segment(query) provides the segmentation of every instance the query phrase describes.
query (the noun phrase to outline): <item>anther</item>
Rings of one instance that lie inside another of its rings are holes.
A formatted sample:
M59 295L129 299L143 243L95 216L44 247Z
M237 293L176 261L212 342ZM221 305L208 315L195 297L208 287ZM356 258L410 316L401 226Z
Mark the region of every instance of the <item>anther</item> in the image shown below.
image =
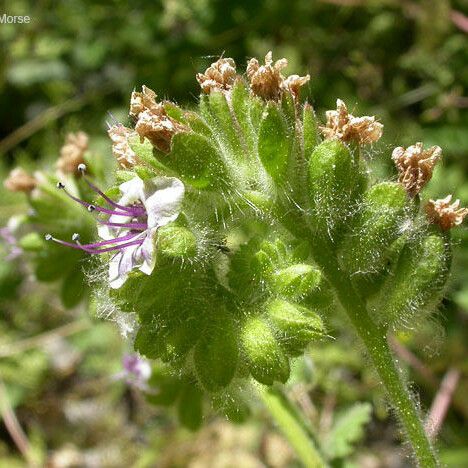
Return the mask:
M88 211L91 212L92 212L96 210L96 207L93 205L89 205L87 208Z
M44 237L46 241L49 241L53 239L52 235L50 234L45 234L45 236Z
M57 188L60 189L64 189L65 187L65 186L62 182L58 182L56 185Z
M72 240L76 242L77 241L81 238L80 237L79 233L74 233L72 236Z
M82 173L86 172L87 167L86 166L84 163L80 163L77 167L78 171Z

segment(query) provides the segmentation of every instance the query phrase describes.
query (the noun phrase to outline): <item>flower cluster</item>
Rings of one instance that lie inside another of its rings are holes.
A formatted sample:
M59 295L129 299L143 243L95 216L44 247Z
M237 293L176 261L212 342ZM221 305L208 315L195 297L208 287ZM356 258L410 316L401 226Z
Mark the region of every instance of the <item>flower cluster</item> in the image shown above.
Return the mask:
M325 126L319 128L326 139L338 139L344 142L356 141L359 144L370 144L376 142L381 138L383 131L383 125L375 120L375 116L370 116L356 117L349 113L345 104L341 99L337 99L337 109L326 112L327 121Z
M434 167L441 157L442 151L439 146L433 146L425 150L422 143L419 142L407 148L398 147L393 150L392 158L397 168L399 175L399 181L405 188L410 196L415 197L429 181L432 177Z

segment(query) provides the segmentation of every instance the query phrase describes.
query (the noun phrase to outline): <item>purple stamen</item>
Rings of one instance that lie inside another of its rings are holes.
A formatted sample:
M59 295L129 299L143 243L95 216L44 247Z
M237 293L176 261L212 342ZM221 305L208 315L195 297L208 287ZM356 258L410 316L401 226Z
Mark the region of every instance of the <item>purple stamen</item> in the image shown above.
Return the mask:
M95 249L97 250L87 249L83 248L83 250L90 254L99 254L107 252L115 251L119 251L126 247L127 247L135 245L140 245L143 243L143 239L135 241L134 241L123 244L118 245L120 246L115 246L102 249Z
M112 239L91 244L80 244L78 240L79 236L75 235L73 237L76 243L67 242L60 239L55 238L49 234L44 237L47 241L51 240L59 244L76 249L85 251L88 253L92 254L108 252L116 250L121 250L122 248L143 243L144 239L135 240L130 242L124 242L136 238L142 233L136 233L118 238ZM108 248L100 249L95 247L101 247L105 245L109 245L112 244L118 244Z
M140 235L142 233L132 233L134 234L129 234L125 236L119 237L112 239L96 242L98 243L86 244L80 244L80 246L87 248L91 248L98 247L111 244L123 242L131 239L135 237Z
M63 184L59 182L57 185L57 188L64 190L65 194L70 198L86 208L90 211L96 211L112 215L120 216L124 216L128 217L129 215L136 216L143 214L141 208L137 207L133 208L129 208L129 212L120 212L103 208L99 206L94 205L84 201L74 196L68 192Z
M97 219L98 223L111 227L122 228L126 230L126 234L120 237L87 244L80 244L80 235L76 232L72 237L73 242L69 242L55 238L50 234L46 234L45 239L53 241L64 246L72 248L86 252L90 254L98 254L109 252L122 251L124 248L136 245L141 246L145 239L145 232L148 227L146 223L141 220L146 221L147 215L145 208L141 205L125 206L116 203L107 196L84 175L87 167L83 164L79 164L78 169L82 174L90 188L98 194L115 209L109 209L89 203L73 195L65 189L65 185L59 181L57 187L63 190L68 197L88 209L88 211L95 211L113 216L121 216L129 218L129 222L112 222L108 220L103 220Z
M116 203L111 199L103 192L88 179L85 174L86 168L85 164L79 164L78 169L81 173L83 178L90 188L97 193L103 198L111 205L121 210L126 211L130 213L134 213L138 210L141 211L141 214L144 214L144 209L137 207L127 207Z
M119 227L138 230L145 230L148 226L144 223L118 223L103 221L98 219L97 222L103 225L109 226L112 227Z

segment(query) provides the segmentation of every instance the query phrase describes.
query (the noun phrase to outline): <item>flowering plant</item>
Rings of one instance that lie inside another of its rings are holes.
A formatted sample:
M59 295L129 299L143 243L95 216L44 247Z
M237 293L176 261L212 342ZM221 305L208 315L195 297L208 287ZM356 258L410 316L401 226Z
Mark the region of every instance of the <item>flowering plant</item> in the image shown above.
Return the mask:
M168 101L158 102L156 94L147 87L132 94L129 114L134 124L131 129L117 123L109 128L114 154L121 168L115 174L117 185L104 192L87 177L84 161L76 165L89 192L98 202L89 203L68 189L68 183L58 181L61 196L95 214L100 241L81 242L90 238L88 213L85 236L76 229L68 241L50 230L45 238L82 254L100 254L106 273L97 277L95 305L135 318L134 347L145 358L163 360L171 377L154 376L148 380L148 386L169 384L172 401L178 400L180 415L193 429L201 423L203 395L209 397L214 407L234 418L246 414L244 389L256 381L267 403L273 404L267 389L289 380L291 361L302 354L311 341L327 339L326 317L343 310L365 346L421 466L437 466L436 457L422 427L420 414L397 368L387 343L387 332L428 317L440 301L450 269L451 250L450 229L460 224L468 212L449 198L429 202L421 209L420 191L431 179L433 168L442 155L439 146L425 149L420 142L406 149L398 147L392 153L399 174L398 181L374 181L363 148L380 140L384 126L373 117L354 117L340 99L335 110L327 112L325 125L319 125L311 104L300 102L300 89L311 77L284 76L285 58L274 62L269 52L262 66L255 58L248 62L246 78L237 74L234 60L223 57L197 76L203 93L197 110L185 110ZM36 182L16 172L7 182L9 188L28 191L36 190ZM318 452L312 458L319 464L326 463ZM158 397L149 392L148 399L158 402Z

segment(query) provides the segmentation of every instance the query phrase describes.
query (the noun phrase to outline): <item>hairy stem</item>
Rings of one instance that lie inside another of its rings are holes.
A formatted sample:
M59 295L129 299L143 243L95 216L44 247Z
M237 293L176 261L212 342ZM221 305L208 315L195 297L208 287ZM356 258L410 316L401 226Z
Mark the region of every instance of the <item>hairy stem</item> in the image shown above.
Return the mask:
M438 463L426 433L417 409L408 389L404 383L393 358L387 340L386 331L379 328L369 315L365 305L356 292L348 276L341 268L332 254L333 247L330 241L315 238L312 244L315 259L334 288L338 298L355 328L357 333L365 345L367 350L401 422L405 432L412 446L418 465L425 468L437 467Z
M293 404L288 399L284 393L276 388L259 387L259 394L270 414L275 421L279 428L295 450L297 455L305 467L310 468L322 468L327 466L319 452L313 440L312 435L305 426Z

